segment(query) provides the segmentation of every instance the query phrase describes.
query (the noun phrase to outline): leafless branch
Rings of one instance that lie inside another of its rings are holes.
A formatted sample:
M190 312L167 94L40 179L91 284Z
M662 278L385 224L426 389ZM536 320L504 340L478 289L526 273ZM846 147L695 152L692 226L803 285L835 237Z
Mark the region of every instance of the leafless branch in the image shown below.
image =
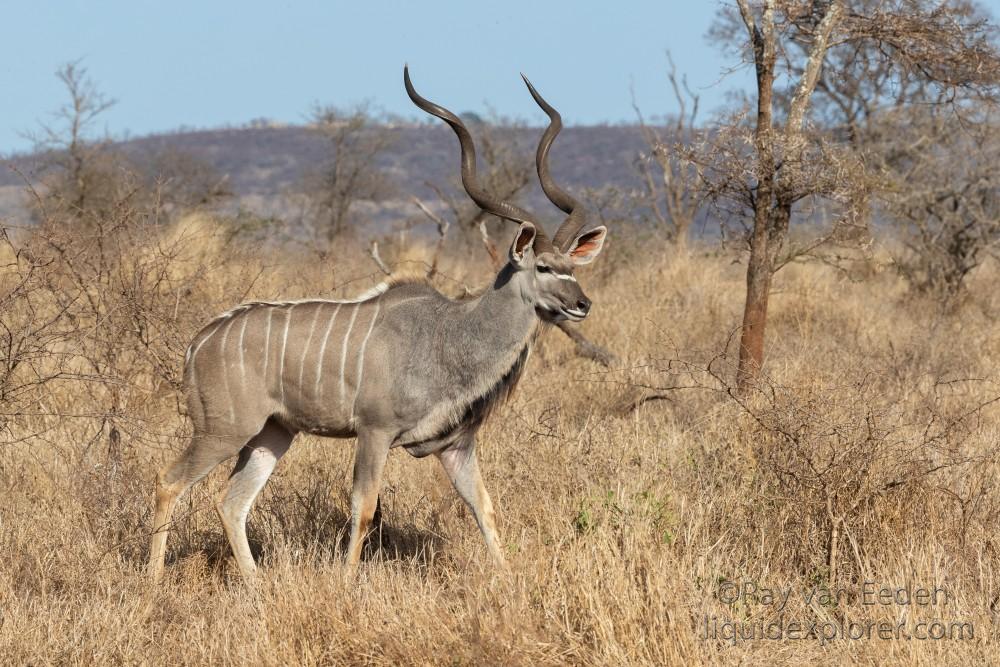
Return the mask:
M376 240L372 240L369 247L368 254L382 273L386 275L391 275L391 271L379 255L378 243Z

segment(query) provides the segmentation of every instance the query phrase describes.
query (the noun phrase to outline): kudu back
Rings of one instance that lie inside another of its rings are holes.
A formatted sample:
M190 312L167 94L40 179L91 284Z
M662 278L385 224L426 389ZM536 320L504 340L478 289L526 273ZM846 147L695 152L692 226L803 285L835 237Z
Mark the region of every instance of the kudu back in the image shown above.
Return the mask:
M358 565L362 543L375 511L383 467L391 447L402 447L416 457L436 454L457 491L471 509L495 561L504 563L491 500L482 482L476 457L476 433L493 406L510 392L522 372L541 323L585 318L591 305L574 277L574 266L590 262L600 253L607 231L603 226L586 230L586 214L576 200L552 181L548 169L548 151L561 127L561 118L525 79L532 96L551 119L536 153L536 167L545 194L568 215L551 241L529 213L482 190L477 181L474 142L458 116L418 95L404 68L404 85L415 105L445 121L460 139L462 183L472 199L485 211L518 224L507 262L480 296L456 301L419 282L385 283L352 301L313 300L243 304L214 319L197 334L186 354L184 380L194 435L182 455L158 474L149 568L154 581L161 576L172 511L179 496L224 460L239 457L217 508L241 572L248 578L256 569L245 534L246 517L255 499L297 432L337 437L357 437L351 501L351 530L346 562L352 569Z

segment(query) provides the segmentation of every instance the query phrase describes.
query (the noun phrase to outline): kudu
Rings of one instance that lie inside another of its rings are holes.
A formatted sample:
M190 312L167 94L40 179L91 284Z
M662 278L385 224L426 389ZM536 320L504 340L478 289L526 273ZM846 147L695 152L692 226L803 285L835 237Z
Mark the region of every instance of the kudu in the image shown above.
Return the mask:
M491 409L511 391L523 370L541 322L584 319L592 305L573 276L574 266L592 261L601 250L607 231L603 226L582 232L587 220L579 203L550 179L547 152L562 127L560 116L525 79L532 96L551 119L537 149L536 167L545 195L568 215L551 241L527 211L489 195L477 184L475 151L471 134L456 115L417 94L404 67L404 85L413 103L447 123L459 138L463 187L482 210L519 224L507 261L488 288L476 297L454 300L421 283L383 284L352 301L312 300L243 304L214 319L197 334L186 354L184 378L193 436L185 452L157 476L155 512L149 566L154 581L161 575L171 514L178 497L221 462L239 456L217 508L241 572L248 578L256 569L244 529L250 507L298 432L345 438L357 436L351 503L352 518L347 563L352 570L359 562L363 540L375 512L382 472L390 448L401 446L416 458L435 454L460 496L470 506L494 560L504 563L491 500L482 482L476 456L476 433Z

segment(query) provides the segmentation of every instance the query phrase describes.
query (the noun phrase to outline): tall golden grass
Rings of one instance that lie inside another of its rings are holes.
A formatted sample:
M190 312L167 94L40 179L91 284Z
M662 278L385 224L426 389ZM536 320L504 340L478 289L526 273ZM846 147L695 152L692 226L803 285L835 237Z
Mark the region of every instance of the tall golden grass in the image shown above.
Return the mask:
M596 306L582 331L620 356L610 371L575 356L570 341L553 329L542 338L514 397L481 430L482 465L512 566L509 574L492 569L475 524L433 461L393 451L386 469L381 533L372 536L357 579L346 577L342 563L353 443L299 436L250 514L250 536L262 566L258 582L248 588L235 571L213 504L229 469L217 470L179 505L164 582L153 589L144 573L155 471L184 445L189 426L181 413L177 382L186 342L202 323L239 300L351 295L380 279L362 253L347 249L329 263L232 239L210 219L200 217L172 227L78 238L61 252L26 236L10 247L31 249L29 260L8 249L0 284L8 292L28 262L36 261L39 291L31 308L11 299L6 321L34 321L58 305L38 300L68 294L70 314L48 360L33 363L59 372L6 407L0 475L0 662L7 664L768 664L840 663L987 664L997 655L999 410L996 266L983 267L957 309L913 297L893 271L874 272L861 282L823 263L792 265L778 274L768 334L768 377L748 396L731 392L734 332L742 309L744 270L738 258L704 245L678 255L654 241L612 240L602 259L580 277ZM739 632L776 621L814 625L819 637L732 639L728 621L740 623ZM441 289L455 293L490 277L481 262L452 260L441 263ZM866 604L865 587L942 590L934 604ZM918 623L942 622L949 636L935 640L879 638L878 622L919 634ZM825 640L830 627L869 628L866 638ZM792 591L780 610L761 590ZM410 247L404 267L420 267L420 255ZM99 245L114 258L93 263ZM390 262L405 250L383 250Z

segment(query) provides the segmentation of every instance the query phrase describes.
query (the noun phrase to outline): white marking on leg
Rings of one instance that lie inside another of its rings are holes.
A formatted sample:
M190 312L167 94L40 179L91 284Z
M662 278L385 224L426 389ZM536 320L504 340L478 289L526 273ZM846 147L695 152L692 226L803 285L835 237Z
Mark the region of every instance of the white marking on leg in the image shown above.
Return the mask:
M293 305L289 307L287 312L280 358L279 361L279 376L280 398L282 404L284 404L284 398L285 394L284 390L283 377L284 362L286 351L288 332L293 311L295 306Z
M243 322L240 333L239 340L239 357L241 376L241 382L244 388L245 387L246 381L245 356L244 347L244 340L247 323L249 319L249 313L245 313L243 318Z
M297 387L304 398L303 384L304 368L306 359L321 308L317 305L315 308L315 312L304 347L300 363L300 369Z
M352 315L348 328L343 340L341 360L340 371L340 395L341 405L343 406L346 392L345 385L345 373L348 345L351 331L357 315L359 307L355 306Z
M228 323L225 328L220 347L220 364L223 377L223 388L229 403L230 422L235 421L235 401L230 391L229 378L229 369L227 361L225 346L227 341L230 330L235 318L229 318Z
M245 521L254 500L265 484L276 466L282 452L277 455L266 447L254 447L251 452L243 469L233 475L228 485L222 504L227 513L234 523L234 527L240 530L245 530Z
M266 331L265 330L265 337L264 364L263 371L263 377L266 387L269 364L269 346L273 311L273 307L268 308Z
M317 398L317 402L320 400L322 391L321 379L323 376L322 371L325 351L332 328L342 305L338 303L330 320L326 329L319 353L314 392Z
M375 307L375 311L372 317L369 328L363 340L360 348L357 369L357 376L354 400L352 404L351 419L355 419L355 409L361 385L363 372L365 351L368 340L373 330L375 322L379 314L380 308L380 303L376 302Z

